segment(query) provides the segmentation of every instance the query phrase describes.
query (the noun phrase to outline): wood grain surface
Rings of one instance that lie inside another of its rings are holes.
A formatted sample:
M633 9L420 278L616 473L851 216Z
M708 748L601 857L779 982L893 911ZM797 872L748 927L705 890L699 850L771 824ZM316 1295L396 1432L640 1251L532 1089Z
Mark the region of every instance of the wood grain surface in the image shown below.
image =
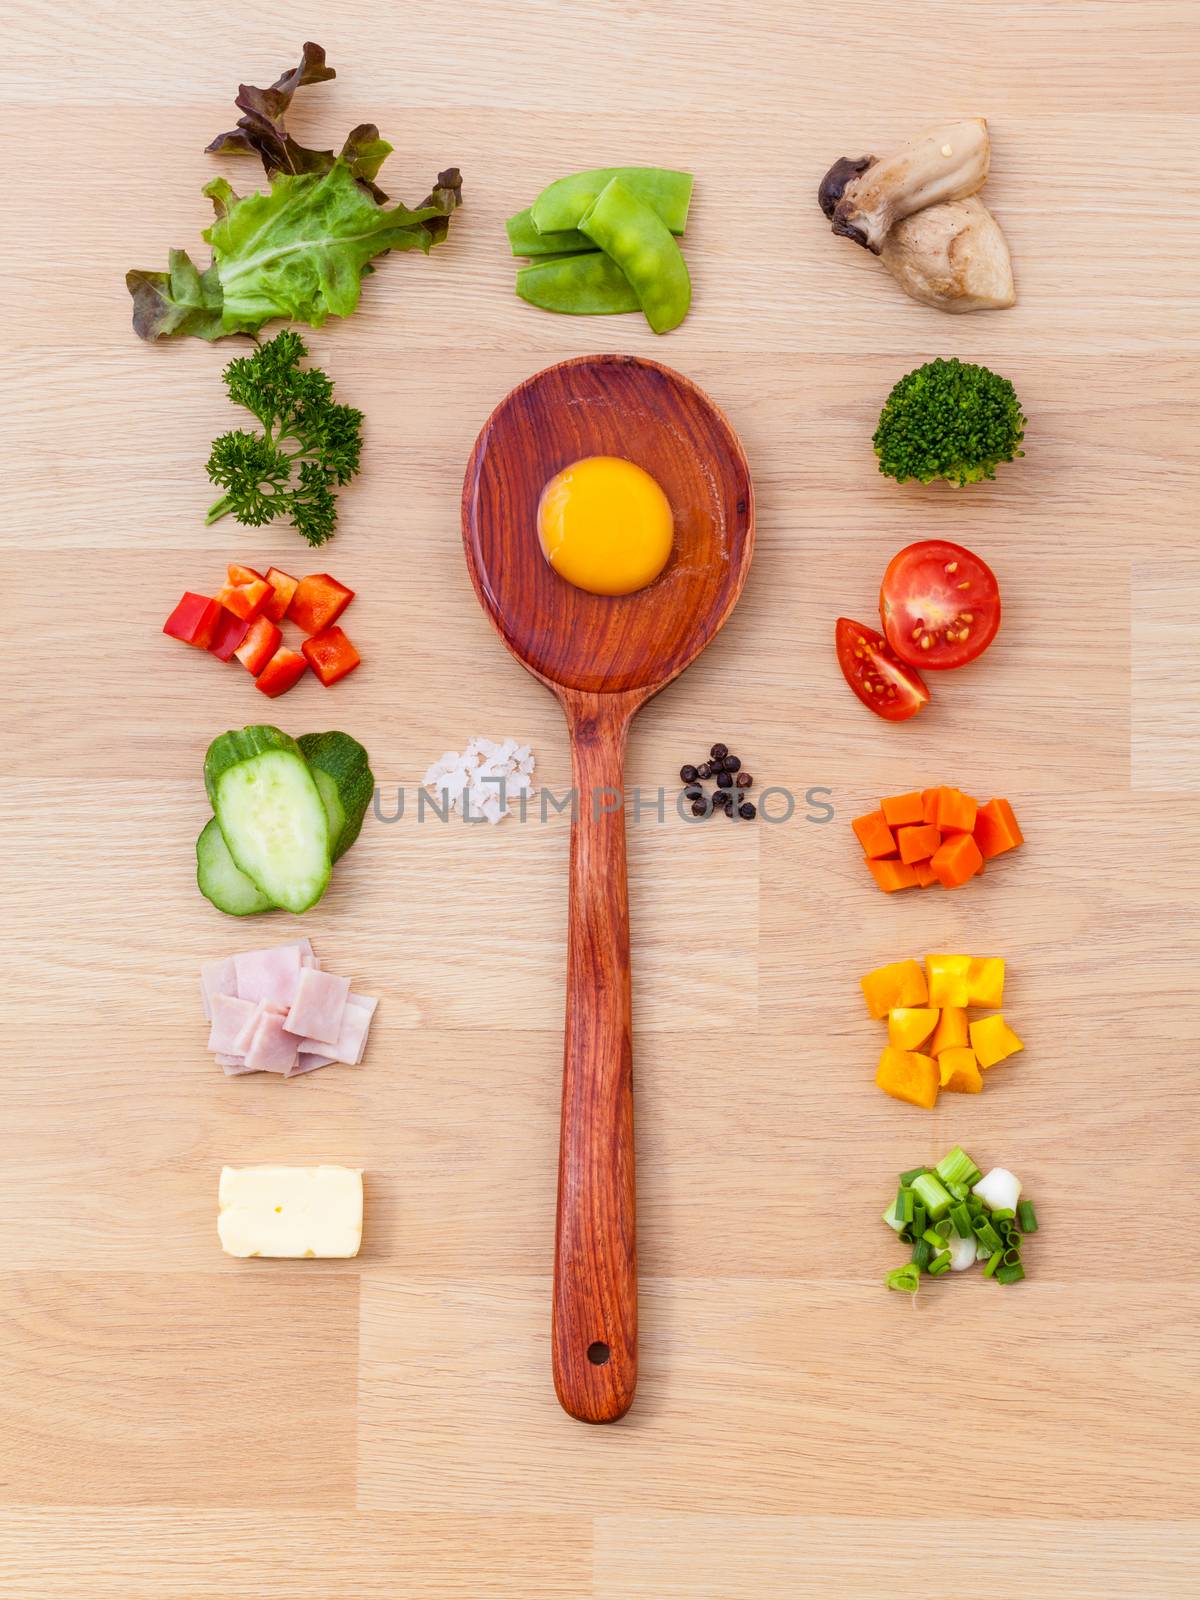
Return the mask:
M279 14L207 0L185 7L15 1L3 50L6 566L4 1075L0 1099L0 1596L5 1600L771 1600L1003 1595L1019 1600L1181 1600L1198 1586L1197 1079L1198 389L1197 8L1187 0L637 4L635 0L336 0ZM571 781L560 710L506 654L473 597L458 530L459 487L474 437L499 398L538 367L597 349L652 355L703 386L744 440L758 495L758 554L744 597L717 641L636 719L628 750L630 903L637 1086L641 1373L637 1404L618 1426L587 1430L563 1416L547 1378L562 1032L567 817L487 828L416 822L412 789L431 760L478 732L531 740L552 790ZM305 566L293 533L203 527L208 442L233 421L218 377L227 349L137 344L122 276L198 239L213 171L250 186L252 168L204 156L241 80L268 82L311 36L327 46L338 79L306 93L295 127L328 143L369 119L396 145L384 187L415 200L440 166L461 164L467 200L443 249L381 263L354 318L311 335L312 352L367 418L366 453L323 566L359 592L345 620L365 665L333 691L308 680L271 711L290 732L340 725L367 744L389 814L407 785L405 816L369 824L314 912L235 927L201 901L191 880L204 748L215 732L264 714L250 681L161 638L160 623L183 589L214 585L227 559ZM908 302L867 253L831 236L813 194L829 161L960 115L987 115L994 144L987 198L1011 242L1020 302L1009 312L950 318ZM684 166L698 176L685 247L696 297L679 331L547 317L515 299L502 221L564 170L634 160ZM977 547L1000 575L1007 620L986 661L946 681L915 724L887 729L850 697L830 657L834 616L869 617L887 557L929 531ZM202 959L298 932L381 1004L365 1063L290 1082L224 1079L206 1056L195 981ZM859 1005L857 975L882 961L960 946L1010 961L1008 1012L1028 1048L980 1098L946 1098L931 1116L886 1100L870 1082L880 1036ZM1028 1282L1009 1294L979 1280L932 1286L914 1306L880 1288L897 1250L877 1220L896 1172L956 1142L1021 1172L1041 1216ZM937 353L984 360L1013 379L1030 418L1025 459L961 495L882 480L868 439L894 379ZM1012 797L1029 844L968 890L884 899L868 881L847 823L880 795L940 780ZM353 1263L245 1263L222 1257L214 1229L219 1166L258 1161L346 1161L368 1169L365 1250ZM718 738L798 802L787 824L692 826L652 794Z

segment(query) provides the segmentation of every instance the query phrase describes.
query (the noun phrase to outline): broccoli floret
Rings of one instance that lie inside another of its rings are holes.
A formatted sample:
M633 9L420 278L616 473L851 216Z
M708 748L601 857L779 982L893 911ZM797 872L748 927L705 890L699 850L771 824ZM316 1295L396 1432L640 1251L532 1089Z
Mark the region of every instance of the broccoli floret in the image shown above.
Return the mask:
M873 442L882 473L902 483L912 478L926 483L941 478L959 486L995 477L994 467L1024 454L1020 446L1026 420L1011 382L980 365L938 358L907 374L893 388L882 410Z

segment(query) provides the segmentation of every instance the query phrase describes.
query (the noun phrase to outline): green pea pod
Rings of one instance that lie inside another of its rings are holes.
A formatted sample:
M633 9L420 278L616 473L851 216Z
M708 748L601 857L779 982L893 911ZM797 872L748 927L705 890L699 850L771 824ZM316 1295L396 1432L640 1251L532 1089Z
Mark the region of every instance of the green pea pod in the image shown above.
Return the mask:
M666 333L681 323L690 307L691 287L687 266L676 241L657 212L628 189L618 177L609 182L580 222L580 229L618 265L637 294L648 323L657 334Z
M563 255L591 251L594 247L589 239L574 229L542 234L534 226L531 210L527 209L507 219L506 228L512 255L516 257L536 258L547 255Z
M553 182L536 198L531 209L533 224L539 233L579 228L583 216L611 180L617 178L640 199L655 210L672 233L682 235L685 230L693 184L692 174L655 167L611 167L580 172Z
M616 263L601 251L593 249L588 253L537 261L516 271L516 292L523 300L544 310L574 315L607 315L641 310L640 299Z

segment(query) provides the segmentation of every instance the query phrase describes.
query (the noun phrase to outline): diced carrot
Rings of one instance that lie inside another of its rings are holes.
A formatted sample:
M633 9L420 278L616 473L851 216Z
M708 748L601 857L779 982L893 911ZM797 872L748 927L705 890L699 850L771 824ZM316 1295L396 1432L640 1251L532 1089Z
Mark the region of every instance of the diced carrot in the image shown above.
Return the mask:
M937 1063L933 1058L915 1051L902 1051L890 1046L882 1052L875 1079L876 1085L895 1098L931 1110L936 1103L940 1085L940 1077Z
M922 791L922 797L923 809L922 822L927 825L936 824L938 799L938 788L930 788Z
M897 860L868 860L867 864L877 884L885 893L889 893L918 886L918 879L912 866Z
M931 859L931 865L943 887L950 888L960 886L982 870L983 859L973 837L968 833L956 833L944 841Z
M918 887L926 888L939 881L937 875L933 869L930 860L922 860L912 864L917 877Z
M881 859L896 855L896 841L884 818L882 811L876 811L852 820L851 827L869 859Z
M977 810L976 801L955 788L942 786L937 792L936 825L944 832L954 832L971 833L975 825Z
M924 822L922 793L917 791L882 799L881 806L884 817L889 826L896 827Z
M910 864L931 858L941 845L941 833L936 827L923 825L900 827L897 836L901 861Z
M986 805L979 807L973 832L975 840L984 859L990 859L1022 844L1024 839L1010 804L1006 799L992 798Z

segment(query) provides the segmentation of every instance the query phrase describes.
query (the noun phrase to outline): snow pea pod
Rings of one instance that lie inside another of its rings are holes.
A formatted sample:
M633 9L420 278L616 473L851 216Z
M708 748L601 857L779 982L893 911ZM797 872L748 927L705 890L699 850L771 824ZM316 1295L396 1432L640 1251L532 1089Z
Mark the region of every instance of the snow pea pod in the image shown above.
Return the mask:
M539 233L533 222L531 209L527 209L507 219L505 226L513 256L530 258L586 252L595 249L590 240L573 228L557 232Z
M613 167L588 170L567 176L549 185L535 200L531 208L533 224L540 233L578 228L581 219L610 181L616 177L640 199L655 210L672 233L684 234L693 186L692 174L655 167Z
M690 277L683 255L664 221L653 208L630 191L618 177L609 182L580 221L580 229L616 263L635 290L648 323L656 333L664 333L678 326L688 311L691 295Z
M532 305L553 312L581 315L605 315L641 310L640 299L616 263L601 251L593 249L588 254L577 254L536 261L516 272L516 290L518 295Z

